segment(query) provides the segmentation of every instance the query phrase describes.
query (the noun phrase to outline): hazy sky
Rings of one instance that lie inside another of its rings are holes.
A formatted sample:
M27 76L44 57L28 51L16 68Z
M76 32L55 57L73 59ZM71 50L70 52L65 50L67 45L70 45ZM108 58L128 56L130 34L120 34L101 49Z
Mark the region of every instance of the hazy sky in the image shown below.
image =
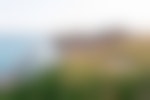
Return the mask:
M69 26L79 24L87 25L92 24L97 24L102 25L107 22L116 21L123 21L132 25L145 27L150 25L150 10L149 12L150 6L150 1L148 0L0 0L0 29L10 30L12 29L16 30L21 29L30 30L41 30L41 31L50 29L54 27L63 26Z

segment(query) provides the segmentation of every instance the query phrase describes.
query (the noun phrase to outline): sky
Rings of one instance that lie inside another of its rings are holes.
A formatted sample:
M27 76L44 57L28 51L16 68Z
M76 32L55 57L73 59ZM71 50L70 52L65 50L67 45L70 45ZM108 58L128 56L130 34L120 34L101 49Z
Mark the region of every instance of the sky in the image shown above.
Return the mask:
M149 14L150 5L149 7L150 1L148 0L0 0L0 30L29 30L44 31L48 31L55 28L72 27L70 26L79 25L87 26L92 25L98 25L100 26L110 22L122 22L130 25L134 27L149 27L150 25L150 12Z

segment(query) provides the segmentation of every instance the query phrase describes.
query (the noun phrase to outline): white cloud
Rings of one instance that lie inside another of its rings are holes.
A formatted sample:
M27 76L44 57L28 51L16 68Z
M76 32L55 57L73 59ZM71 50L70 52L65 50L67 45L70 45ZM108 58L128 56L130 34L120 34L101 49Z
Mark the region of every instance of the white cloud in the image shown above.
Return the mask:
M149 11L150 7L149 4L150 2L147 0L0 0L0 29L29 29L42 30L46 30L52 27L63 26L68 25L68 26L80 24L86 25L91 24L104 24L105 22L118 21L124 21L139 27L140 26L149 26L150 24L150 16Z

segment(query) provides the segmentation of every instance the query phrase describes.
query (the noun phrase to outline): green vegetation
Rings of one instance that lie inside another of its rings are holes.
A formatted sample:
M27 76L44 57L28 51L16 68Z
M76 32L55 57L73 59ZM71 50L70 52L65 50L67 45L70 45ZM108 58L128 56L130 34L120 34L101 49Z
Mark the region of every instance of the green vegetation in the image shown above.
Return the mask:
M150 81L147 75L144 77L138 77L137 79L125 78L119 80L115 80L107 81L107 83L104 79L96 78L90 78L81 84L70 86L69 85L65 86L63 81L62 74L63 72L59 70L52 71L48 72L48 71L43 74L39 79L32 82L32 83L20 86L19 86L15 89L12 91L8 93L5 93L1 92L0 100L149 100L150 89L150 85L149 83Z

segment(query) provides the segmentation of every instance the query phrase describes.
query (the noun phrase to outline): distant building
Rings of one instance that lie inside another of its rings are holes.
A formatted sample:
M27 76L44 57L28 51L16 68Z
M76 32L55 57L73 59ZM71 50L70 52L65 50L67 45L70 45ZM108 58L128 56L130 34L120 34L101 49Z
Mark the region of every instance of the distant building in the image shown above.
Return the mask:
M74 36L74 35L66 37L62 39L61 40L60 45L63 55L63 60L69 63L76 68L74 69L72 66L71 70L80 70L79 72L84 72L83 70L90 70L90 71L94 70L94 73L101 73L110 74L110 76L117 76L136 73L139 69L136 67L140 64L139 63L135 55L133 54L136 52L136 48L134 48L134 45L138 45L137 44L134 39L130 38L131 37L126 34L127 32L128 31L117 29L107 29L109 30L101 31L95 31L97 34L90 37L87 37L83 35L78 35ZM104 34L101 34L101 32L104 32ZM85 66L82 69L81 67ZM87 66L91 66L92 67L87 67ZM139 47L141 46L140 44ZM86 72L89 73L91 72Z

